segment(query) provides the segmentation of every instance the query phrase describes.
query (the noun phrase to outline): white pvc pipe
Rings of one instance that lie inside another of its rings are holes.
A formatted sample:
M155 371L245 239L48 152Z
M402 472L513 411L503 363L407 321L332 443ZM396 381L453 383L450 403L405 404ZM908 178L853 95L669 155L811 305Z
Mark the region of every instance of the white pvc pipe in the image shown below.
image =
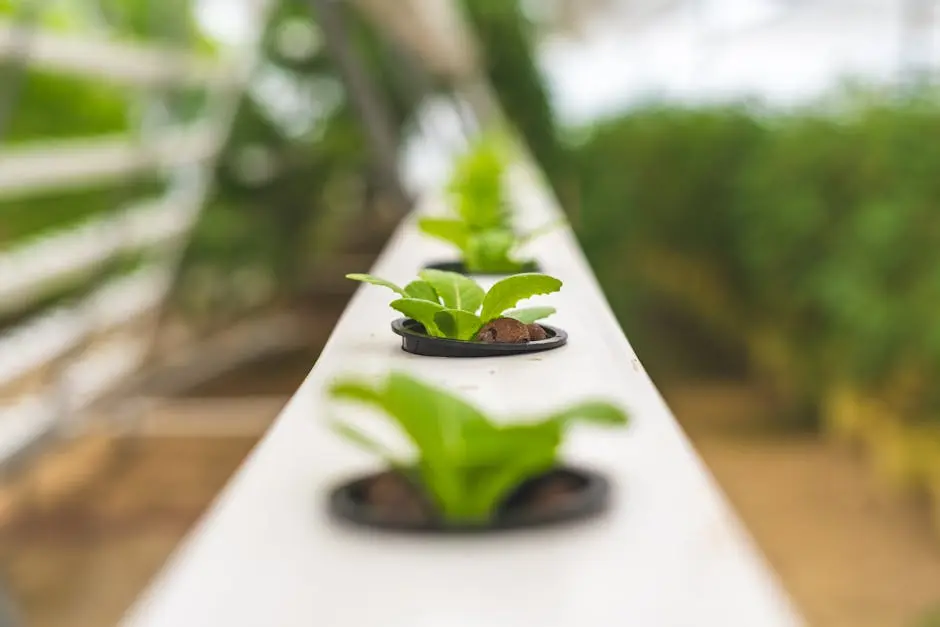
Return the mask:
M31 66L107 81L137 85L163 85L170 82L201 87L232 83L233 79L232 69L220 62L154 45L94 38L40 30L25 32L24 28L6 21L0 21L0 58L27 57Z
M180 128L163 132L159 139L144 145L123 134L92 138L33 142L25 145L12 147L0 152L0 197L18 197L58 189L96 184L166 167L198 163L213 156L220 147L220 132L214 125L204 124L188 128Z
M146 267L134 273L105 284L80 303L72 307L57 309L10 330L0 336L0 386L9 383L59 358L80 345L90 334L103 332L122 325L156 307L159 303L169 282L168 274L163 267Z
M30 241L8 253L0 254L0 313L23 307L63 282L85 274L117 254L150 247L174 240L187 232L192 223L192 203L172 195L143 202L133 207L100 217L95 217L69 230L56 232L34 241Z

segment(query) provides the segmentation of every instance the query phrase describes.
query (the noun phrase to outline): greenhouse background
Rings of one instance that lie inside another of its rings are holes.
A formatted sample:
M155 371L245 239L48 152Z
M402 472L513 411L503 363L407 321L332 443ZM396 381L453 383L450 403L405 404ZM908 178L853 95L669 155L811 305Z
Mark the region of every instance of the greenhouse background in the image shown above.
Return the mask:
M708 468L810 625L927 627L940 622L940 328L940 104L935 93L940 59L940 3L933 0L479 0L386 2L375 0L0 0L0 593L9 608L0 625L91 626L116 625L276 418L315 362L357 286L343 276L370 268L418 196L448 180L450 160L497 107L545 175L629 340Z

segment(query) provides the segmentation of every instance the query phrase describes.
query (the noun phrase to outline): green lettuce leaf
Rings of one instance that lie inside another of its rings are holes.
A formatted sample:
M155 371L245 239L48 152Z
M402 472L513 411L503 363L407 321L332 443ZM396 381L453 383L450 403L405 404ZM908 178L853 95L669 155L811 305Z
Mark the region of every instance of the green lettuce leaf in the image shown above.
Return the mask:
M559 279L547 275L536 273L522 273L505 278L494 284L484 297L480 316L484 323L498 317L505 311L513 307L521 300L537 295L553 293L561 289L562 283Z
M447 190L452 194L457 213L471 230L476 230L506 226L511 216L505 197L504 179L508 164L507 146L503 138L489 134L479 138L470 149L456 160L452 177Z
M421 279L431 285L446 307L473 313L478 310L483 301L485 291L474 280L457 273L429 269L419 272Z
M391 302L390 306L408 317L420 322L424 327L429 336L442 337L444 336L437 326L434 317L436 313L445 309L444 307L437 303L415 298L403 298Z
M469 232L464 222L460 219L424 217L418 220L418 228L425 234L447 242L453 245L462 251L466 248Z
M407 297L409 296L404 289L393 283L384 279L367 274L347 274L346 278L379 286L385 287L394 291L403 297Z
M334 432L360 447L370 452L378 457L394 468L404 468L408 466L408 463L400 459L388 448L360 430L346 423L339 421L333 420L330 425Z
M436 303L440 302L438 295L430 284L424 281L416 280L405 286L404 291L408 297L413 298L430 301Z
M482 325L481 319L473 313L457 309L447 309L435 313L434 320L441 333L446 337L465 341L473 339L476 334Z
M392 373L383 388L371 389L365 393L359 389L356 399L373 405L387 413L410 439L419 453L419 467L424 485L428 486L434 500L446 516L459 519L467 517L466 478L463 470L467 465L467 442L472 440L468 433L486 431L494 428L479 410L450 393L429 386L402 373Z
M552 448L525 448L520 450L512 457L503 459L501 464L489 468L468 486L462 506L463 517L472 520L487 520L496 509L524 481L547 471L555 465L556 451Z
M464 252L464 261L468 271L475 272L510 273L517 272L521 268L521 264L510 257L516 241L514 233L508 229L489 229L489 230L473 233L468 239L466 248Z
M526 324L530 324L550 316L556 313L556 308L548 306L535 306L508 310L502 313L502 316L517 320Z
M566 426L575 421L587 422L599 425L616 426L622 426L628 424L628 415L621 409L609 403L597 401L587 401L567 408L553 414L545 420L554 422L562 426Z
M539 422L528 421L507 425L497 425L477 408L447 391L433 387L402 373L393 373L383 382L342 379L333 383L329 390L333 397L371 406L385 413L412 443L417 453L417 462L411 463L398 460L390 450L369 436L346 424L334 423L334 429L346 439L385 460L392 467L417 470L428 495L446 519L457 521L484 521L490 518L507 496L525 480L542 473L556 465L558 452L566 429L574 420L613 426L625 425L626 414L608 403L593 401L580 403L555 413Z

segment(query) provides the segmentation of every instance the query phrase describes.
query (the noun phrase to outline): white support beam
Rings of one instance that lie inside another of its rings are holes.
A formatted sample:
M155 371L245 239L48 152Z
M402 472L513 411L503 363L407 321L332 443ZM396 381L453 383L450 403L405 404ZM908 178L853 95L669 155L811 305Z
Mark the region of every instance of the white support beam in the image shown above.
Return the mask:
M0 314L26 306L64 282L86 275L107 260L121 253L145 249L172 241L186 234L192 225L199 199L172 192L163 197L146 201L103 217L95 217L69 230L59 231L23 245L0 255Z
M69 387L68 407L59 407L55 396L48 393L41 395L32 395L6 405L0 405L0 468L48 434L63 425L57 421L64 409L71 416L85 409L109 391L112 387L137 368L144 353L142 341L119 339L103 345L70 365L64 373L63 383Z
M31 67L84 76L94 79L136 85L163 85L169 83L201 87L230 84L235 80L235 73L231 67L219 62L155 45L93 38L39 29L26 31L26 27L13 24L8 21L0 21L0 58L26 57Z
M145 312L153 313L166 294L183 247L183 235L196 219L209 188L208 178L237 112L243 87L256 67L260 56L260 40L273 0L243 0L254 34L236 47L228 65L205 65L201 60L156 48L74 38L41 32L21 47L23 33L0 31L0 57L28 55L27 61L35 66L136 84L162 84L168 81L210 88L209 120L200 127L166 132L152 141L132 142L125 136L35 144L0 154L0 198L22 196L44 191L117 180L144 171L169 167L195 174L199 180L187 180L181 203L183 215L131 213L121 227L125 245L133 248L174 241L160 265L107 286L74 309L57 311L54 318L46 317L40 333L24 333L22 327L0 338L0 385L27 372L24 366L46 363L71 352L93 336L125 322ZM57 401L47 395L57 389L49 387L38 398L28 398L13 411L14 421L0 406L0 463L27 451L89 403L114 388L143 363L151 341L138 331L128 343L103 352L94 346L76 362L66 363L57 382L65 386L66 396ZM16 359L9 358L11 348L20 351ZM85 251L86 263L95 256Z
M170 130L154 141L142 144L123 134L90 139L77 139L36 142L0 151L0 198L19 197L52 190L96 184L166 167L197 163L214 156L219 149L222 137L217 125L206 123L198 126Z
M63 382L70 390L69 405L66 410L69 418L85 409L112 389L138 368L143 357L145 346L143 341L139 339L118 338L95 348L67 367L63 374Z
M74 309L58 308L11 329L0 335L0 386L10 383L30 373L55 360L77 347L87 331L87 326Z
M156 307L165 292L169 277L165 269L160 267L146 267L136 272L105 284L77 305L58 309L35 318L0 335L0 386L10 383L60 358L80 346L90 335L102 333L122 325Z
M55 427L56 409L50 399L31 396L6 406L0 406L0 467L38 440L45 434Z
M448 0L400 0L394 3L383 0L355 0L355 4L379 27L388 32L435 73L459 79L474 75L478 70L478 53L472 38L453 3Z
M233 64L236 69L234 88L215 90L209 104L210 117L214 118L215 140L218 149L201 164L201 168L192 168L203 172L192 189L197 205L192 220L198 220L199 213L212 188L212 173L235 122L248 82L258 67L263 54L263 38L270 13L276 5L275 0L231 0L233 9L245 11L246 23L250 25L249 32L232 51ZM187 238L179 238L167 253L164 268L168 276L175 276L182 260ZM153 322L150 332L149 351L155 346L164 312L158 309L152 318Z

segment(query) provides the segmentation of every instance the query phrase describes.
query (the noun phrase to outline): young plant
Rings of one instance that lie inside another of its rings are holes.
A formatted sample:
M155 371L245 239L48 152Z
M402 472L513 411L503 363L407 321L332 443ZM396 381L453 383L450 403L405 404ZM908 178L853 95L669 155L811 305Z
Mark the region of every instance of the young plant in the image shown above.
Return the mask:
M516 274L496 282L487 292L473 279L457 273L429 269L419 272L419 279L408 284L403 288L387 280L365 274L347 274L347 278L388 288L402 297L389 303L391 307L422 324L429 336L471 341L484 325L499 318L510 318L527 325L554 314L556 308L545 306L514 308L521 300L537 295L553 293L561 288L562 283L559 279L539 273Z
M518 249L536 237L556 227L558 223L552 223L520 237L513 230L511 212L505 196L505 175L508 168L507 150L501 137L489 135L479 140L472 150L458 160L448 188L456 211L456 217L422 217L417 224L424 233L453 245L460 251L464 265L469 272L511 273L520 271L525 264L515 259Z
M412 478L431 500L445 520L485 522L524 480L543 474L557 465L559 450L568 427L578 421L607 426L624 426L628 418L623 411L606 402L592 401L579 403L536 420L528 419L509 424L495 423L477 408L443 390L432 387L402 373L391 373L385 381L376 385L360 380L339 380L330 387L332 398L362 403L384 412L404 434L414 447L416 455L413 459L402 459L370 436L346 423L333 421L332 425L339 434L382 458L389 466Z

